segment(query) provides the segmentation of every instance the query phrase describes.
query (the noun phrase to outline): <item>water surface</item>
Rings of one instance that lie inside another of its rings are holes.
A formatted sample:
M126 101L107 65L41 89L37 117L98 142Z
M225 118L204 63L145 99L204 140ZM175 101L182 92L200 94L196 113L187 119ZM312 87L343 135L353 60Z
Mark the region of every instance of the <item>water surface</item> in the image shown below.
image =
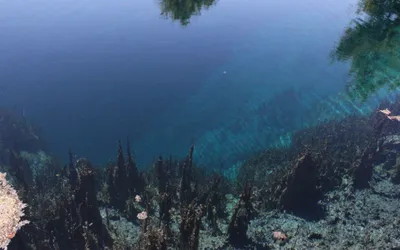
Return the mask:
M330 64L329 54L354 15L354 0L320 2L315 0L299 1L267 1L257 0L246 2L235 0L210 1L194 17L179 8L177 12L166 13L158 1L64 1L51 2L39 0L27 2L9 1L1 3L0 14L1 91L1 104L12 107L36 122L41 127L54 153L64 156L70 146L76 154L86 156L99 164L114 157L117 139L131 138L139 163L145 164L162 152L183 156L191 143L195 143L198 162L210 165L224 164L229 166L250 153L270 145L287 143L291 131L311 124L321 117L307 115L314 104L332 100L323 107L335 112L346 113L346 108L340 108L337 93L342 92L347 81L348 65L339 63Z

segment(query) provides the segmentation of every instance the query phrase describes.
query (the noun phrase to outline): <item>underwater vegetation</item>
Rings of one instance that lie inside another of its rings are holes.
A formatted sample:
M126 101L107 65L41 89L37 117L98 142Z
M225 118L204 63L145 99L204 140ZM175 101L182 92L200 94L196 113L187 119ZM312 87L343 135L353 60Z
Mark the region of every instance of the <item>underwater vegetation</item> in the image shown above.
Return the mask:
M363 101L376 92L381 88L394 89L400 85L399 75L400 65L399 43L400 39L400 20L399 16L400 10L400 2L388 0L363 0L359 2L358 9L359 17L353 20L351 24L344 33L337 46L332 52L332 57L333 61L349 61L351 65L350 73L350 80L348 84L348 90L349 94L352 98L359 99Z
M151 165L139 169L136 160L142 156L133 154L129 138L115 144L115 158L105 165L95 165L87 158L75 158L73 148L68 151L69 161L64 163L50 154L38 129L24 117L20 117L5 109L0 110L0 247L11 250L50 249L62 250L81 249L116 249L151 250L176 249L185 250L210 249L400 249L400 134L400 96L394 94L372 99L373 105L360 106L350 99L317 97L309 108L310 112L302 113L295 108L306 105L298 93L290 90L271 99L248 108L258 114L256 118L249 116L229 124L228 128L210 132L200 144L188 145L187 155L181 158L161 154ZM348 30L336 52L338 60L351 60L353 81L350 86L351 94L364 100L385 86L396 88L396 83L384 81L397 78L393 72L380 65L395 67L398 58L391 59L395 51L397 12L398 5L393 1L361 1L360 10L371 15ZM185 24L193 13L199 13L203 5L210 6L210 2L164 2L169 15ZM222 159L236 162L233 175L214 166L219 153ZM289 96L291 100L285 106L275 105L279 100ZM232 152L226 145L235 143L238 148ZM189 11L179 13L182 3Z
M190 22L191 17L195 15L200 15L203 9L207 9L216 4L216 0L182 0L178 1L174 0L160 0L161 15L162 15L173 20L178 20L182 26L187 26Z
M29 221L21 220L21 218L24 214L23 210L26 206L26 204L22 203L19 198L17 193L13 187L9 185L6 179L6 174L0 174L0 192L1 202L0 217L2 221L0 223L0 231L2 232L0 235L0 248L6 248L11 240L15 235L18 230L24 225L29 223Z
M103 166L95 166L86 158L77 159L69 152L70 160L68 164L63 164L47 153L40 142L28 148L21 148L9 143L4 143L0 165L0 171L15 190L24 212L19 220L15 231L1 236L9 242L7 249L192 249L364 249L368 247L376 249L394 249L400 246L397 240L400 236L396 218L400 215L400 176L399 158L400 146L400 122L393 118L400 115L400 103L397 98L395 102L384 102L371 115L354 115L326 122L300 130L292 134L292 143L286 147L266 149L252 156L238 166L238 175L234 178L227 178L219 170L212 171L197 165L193 158L196 145L190 146L186 157L174 160L171 156L160 156L150 167L139 170L134 156L128 139L124 147L121 142L117 143L115 160ZM26 128L33 128L25 118L4 113L0 118L0 138L8 138L2 134L10 132L8 124L19 124L12 130L18 141L30 141L36 130L26 133ZM1 203L0 215L4 216L4 208L8 203ZM0 228L4 226L8 216L0 219ZM355 228L366 228L361 231Z

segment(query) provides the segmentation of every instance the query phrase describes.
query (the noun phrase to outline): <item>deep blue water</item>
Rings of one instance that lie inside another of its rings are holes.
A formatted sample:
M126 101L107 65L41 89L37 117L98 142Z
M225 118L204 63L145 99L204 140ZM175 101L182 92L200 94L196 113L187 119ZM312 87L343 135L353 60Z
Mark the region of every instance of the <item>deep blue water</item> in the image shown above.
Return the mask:
M269 146L290 143L290 132L333 116L350 114L355 107L352 103L341 101L341 94L347 81L348 64L330 64L329 54L353 16L355 0L334 1L256 0L251 1L221 0L191 19L189 25L183 27L179 22L161 16L160 4L156 1L107 1L103 0L93 1L41 1L3 1L0 5L0 78L1 104L16 109L40 126L53 152L65 157L70 146L78 156L85 156L97 163L103 163L116 155L116 140L130 137L139 163L146 164L160 153L183 156L192 142L196 145L196 157L199 163L215 166L222 164L229 166L258 150Z

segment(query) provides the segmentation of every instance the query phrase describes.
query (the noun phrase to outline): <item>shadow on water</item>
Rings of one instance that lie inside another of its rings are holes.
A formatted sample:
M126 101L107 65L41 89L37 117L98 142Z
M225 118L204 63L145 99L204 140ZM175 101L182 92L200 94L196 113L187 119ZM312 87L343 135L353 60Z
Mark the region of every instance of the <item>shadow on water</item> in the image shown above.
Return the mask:
M350 77L347 87L349 95L353 98L363 101L381 89L385 89L392 90L400 86L399 72L400 68L400 20L399 16L400 8L400 2L387 0L382 1L376 0L361 0L358 5L357 15L359 14L358 18L354 19L344 33L336 47L332 52L331 55L333 61L350 62L351 66L349 73Z
M171 19L175 21L179 20L180 24L183 26L187 26L190 22L191 17L195 15L200 15L203 10L207 9L216 4L216 0L160 0L161 15Z

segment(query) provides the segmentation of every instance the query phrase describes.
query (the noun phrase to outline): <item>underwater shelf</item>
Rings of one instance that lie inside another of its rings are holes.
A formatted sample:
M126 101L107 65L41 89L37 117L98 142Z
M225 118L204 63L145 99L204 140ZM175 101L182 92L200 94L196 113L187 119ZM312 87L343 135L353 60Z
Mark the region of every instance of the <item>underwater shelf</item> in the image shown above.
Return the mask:
M226 172L235 172L232 168L237 168L240 162L260 151L270 148L290 147L292 133L296 131L314 126L326 121L343 119L351 115L357 115L364 116L369 115L377 108L381 101L386 100L391 103L395 102L396 96L400 90L389 92L386 90L382 90L364 103L359 103L349 98L344 94L340 94L335 96L329 96L326 98L315 96L317 100L307 107L305 103L299 103L296 107L301 106L302 112L293 115L285 120L285 111L280 109L279 105L275 105L277 112L283 115L274 117L273 114L260 114L251 118L239 119L223 127L206 132L200 139L196 141L194 155L197 164L203 165L209 168L219 168L222 164ZM316 95L311 92L310 95Z

